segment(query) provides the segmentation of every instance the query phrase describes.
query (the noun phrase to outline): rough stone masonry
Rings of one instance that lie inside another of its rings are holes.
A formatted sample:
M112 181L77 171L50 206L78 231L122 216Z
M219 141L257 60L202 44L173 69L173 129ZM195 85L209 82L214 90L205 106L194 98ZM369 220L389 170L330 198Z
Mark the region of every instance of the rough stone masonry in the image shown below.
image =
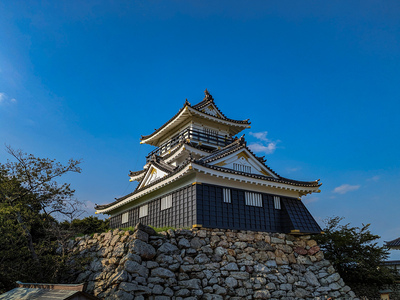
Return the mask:
M87 291L102 299L154 299L158 300L171 299L233 299L357 299L355 295L344 282L328 260L324 260L324 255L315 241L309 236L296 236L273 233L212 229L185 229L169 230L158 235L152 228L139 223L133 231L122 231L117 229L104 233L78 238L70 242L69 249L71 254L70 265L81 265L71 275L74 282L88 282Z

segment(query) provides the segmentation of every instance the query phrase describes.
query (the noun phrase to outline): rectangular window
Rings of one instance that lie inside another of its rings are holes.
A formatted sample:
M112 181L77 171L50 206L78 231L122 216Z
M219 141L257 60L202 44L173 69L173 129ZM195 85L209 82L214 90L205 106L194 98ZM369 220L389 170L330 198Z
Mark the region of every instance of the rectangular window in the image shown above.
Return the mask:
M165 196L161 198L161 210L164 210L172 207L172 194Z
M274 208L277 209L281 209L281 204L280 197L278 196L274 196Z
M122 220L121 224L127 223L128 221L128 212L124 213L122 215Z
M251 167L249 166L244 165L235 163L233 163L234 170L238 171L243 172L251 173Z
M231 203L231 190L229 189L224 188L223 191L223 202L227 203Z
M143 205L145 206L141 206L139 209L139 218L140 218L144 217L148 215L148 205Z
M246 205L251 206L262 207L262 195L258 193L249 192L245 192L245 203Z

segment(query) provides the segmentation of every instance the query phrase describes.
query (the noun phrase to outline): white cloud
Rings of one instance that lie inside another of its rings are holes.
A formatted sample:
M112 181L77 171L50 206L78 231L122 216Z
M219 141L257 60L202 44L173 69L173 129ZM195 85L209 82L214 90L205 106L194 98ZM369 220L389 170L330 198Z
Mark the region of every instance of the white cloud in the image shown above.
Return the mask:
M300 167L295 167L291 168L286 168L286 170L288 173L292 173L300 170L302 168Z
M253 143L249 145L249 148L254 152L259 153L261 152L267 154L272 154L276 149L276 142L271 142L266 145L264 145L260 143Z
M253 136L261 142L250 143L249 147L253 152L260 153L271 154L275 151L277 147L276 146L279 141L273 141L267 138L268 131L263 131L265 132L254 132L256 133L250 132L249 134Z
M266 137L268 133L268 131L263 131L265 132L255 132L257 133L250 132L249 134L253 136L262 141L269 142L270 140Z
M374 176L370 178L367 179L367 181L372 181L377 182L380 178L380 176L376 176L378 175Z
M14 98L13 98L9 100L9 97L4 93L0 92L0 104L6 104L15 103L18 101Z
M347 193L348 192L358 190L360 187L360 185L355 185L343 184L343 185L336 187L333 191L334 193L343 194Z

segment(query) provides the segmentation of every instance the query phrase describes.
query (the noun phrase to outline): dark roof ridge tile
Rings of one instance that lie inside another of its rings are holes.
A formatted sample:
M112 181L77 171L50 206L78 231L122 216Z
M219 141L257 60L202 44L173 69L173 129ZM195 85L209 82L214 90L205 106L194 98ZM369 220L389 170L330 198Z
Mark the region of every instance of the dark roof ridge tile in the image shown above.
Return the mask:
M135 171L131 171L129 172L129 176L135 176L139 175L143 173L145 173L146 169L141 169L143 170Z
M386 246L391 247L395 247L400 246L400 237L395 239L394 240L385 242L386 244Z

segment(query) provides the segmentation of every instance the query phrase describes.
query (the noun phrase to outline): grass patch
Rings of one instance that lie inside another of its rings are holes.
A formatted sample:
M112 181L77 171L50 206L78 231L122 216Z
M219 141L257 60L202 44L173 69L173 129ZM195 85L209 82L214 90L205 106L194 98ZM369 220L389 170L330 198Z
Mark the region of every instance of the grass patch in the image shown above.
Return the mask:
M169 229L176 230L176 228L174 227L169 226L161 227L155 227L151 226L157 233L169 230Z
M125 231L135 231L135 227L131 226L129 227L119 228L120 230Z

